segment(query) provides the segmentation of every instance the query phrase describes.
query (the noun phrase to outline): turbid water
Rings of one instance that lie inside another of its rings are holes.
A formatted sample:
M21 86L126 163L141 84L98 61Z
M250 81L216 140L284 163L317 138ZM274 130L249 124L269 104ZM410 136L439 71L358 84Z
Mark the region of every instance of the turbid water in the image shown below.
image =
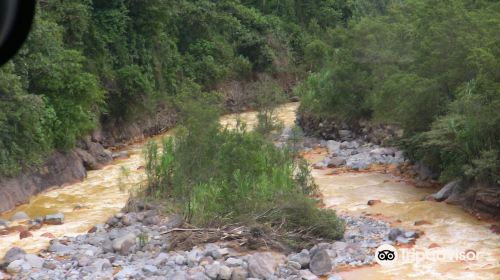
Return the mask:
M420 200L434 190L416 188L390 175L376 172L366 173L347 173L331 175L331 170L313 170L313 175L323 195L325 206L351 215L368 214L395 222L398 227L409 229L414 228L422 231L423 235L417 241L414 248L419 249L440 246L436 249L464 251L472 250L478 254L477 261L456 261L450 262L425 260L419 263L397 263L391 266L376 266L346 271L340 273L344 279L500 279L500 237L489 230L489 224L478 220L458 207L445 204ZM45 192L31 199L29 204L23 205L1 216L7 218L17 211L23 211L32 217L55 213L64 213L66 217L65 224L57 226L45 226L41 229L33 232L33 237L20 240L18 233L0 237L0 256L13 246L20 246L31 252L37 251L47 246L49 239L40 235L49 232L57 237L78 235L85 232L95 224L102 223L124 206L130 193L145 181L142 155L143 142L126 147L130 158L118 160L101 170L91 171L83 182ZM256 123L256 114L251 112L241 114L224 116L221 120L222 124L233 128L238 117L250 127ZM279 107L278 115L287 127L293 125L298 102ZM371 199L378 199L383 202L371 207L366 202ZM311 161L321 158L324 154L319 153L310 157ZM414 222L426 220L429 224L415 226Z

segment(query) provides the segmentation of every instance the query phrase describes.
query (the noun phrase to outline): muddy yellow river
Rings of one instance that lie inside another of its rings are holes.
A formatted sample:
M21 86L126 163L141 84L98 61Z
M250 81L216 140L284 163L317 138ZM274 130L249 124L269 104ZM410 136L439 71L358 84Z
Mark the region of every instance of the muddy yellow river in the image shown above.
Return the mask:
M458 207L429 201L421 201L422 197L434 190L419 189L400 181L390 175L379 173L348 173L331 175L331 170L313 170L313 175L322 192L325 206L341 212L354 214L369 213L375 215L380 214L392 221L401 220L398 226L409 229L414 228L420 230L424 233L417 241L414 248L427 248L432 245L444 250L473 250L477 255L477 259L472 261L437 261L423 260L418 262L398 263L391 266L376 266L346 271L340 273L344 279L500 279L500 237L489 230L489 224L478 220ZM57 237L78 235L85 232L94 225L104 222L123 207L130 193L145 181L142 156L143 142L126 147L130 158L115 161L103 169L89 172L87 178L82 182L65 187L48 191L33 198L30 202L2 215L2 218L8 218L17 211L24 211L31 217L61 212L65 214L65 224L56 226L45 226L33 233L33 237L20 240L18 233L0 237L0 257L12 246L19 246L29 251L35 252L47 246L49 240L41 235L48 232ZM256 121L256 114L252 112L225 116L220 120L222 124L234 127L237 117L251 127ZM280 106L278 115L287 127L293 125L298 102ZM380 199L382 203L369 207L366 202L371 199ZM414 226L415 221L426 220L429 224ZM317 154L318 159L324 155Z

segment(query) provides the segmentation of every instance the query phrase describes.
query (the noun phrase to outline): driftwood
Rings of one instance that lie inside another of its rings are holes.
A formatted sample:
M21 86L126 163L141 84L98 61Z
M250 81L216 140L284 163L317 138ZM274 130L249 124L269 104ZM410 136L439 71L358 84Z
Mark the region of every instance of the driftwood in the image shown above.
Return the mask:
M220 231L220 229L201 228L200 228L175 228L159 233L162 235L174 232L191 231L202 231L211 232Z

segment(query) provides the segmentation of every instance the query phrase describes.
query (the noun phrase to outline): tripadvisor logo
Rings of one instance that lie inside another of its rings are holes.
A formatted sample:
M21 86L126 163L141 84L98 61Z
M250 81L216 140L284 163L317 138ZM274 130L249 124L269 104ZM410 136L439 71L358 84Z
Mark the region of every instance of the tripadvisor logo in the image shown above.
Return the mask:
M383 265L383 266L392 264L396 261L398 256L396 248L388 244L384 244L380 246L376 249L375 255L375 259L378 264Z
M414 248L404 248L398 249L388 244L384 244L377 248L375 255L375 260L379 265L385 266L394 264L398 261L402 263L439 262L473 262L478 261L480 257L478 252L470 249L466 250L461 250L457 248L433 248L433 249L413 247ZM481 254L481 258L489 257L487 255Z

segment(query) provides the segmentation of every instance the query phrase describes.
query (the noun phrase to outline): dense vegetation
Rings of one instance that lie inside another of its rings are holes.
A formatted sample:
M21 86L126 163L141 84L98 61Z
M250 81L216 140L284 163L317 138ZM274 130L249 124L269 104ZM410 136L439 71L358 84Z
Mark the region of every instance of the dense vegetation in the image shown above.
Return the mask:
M346 21L349 14L345 0L314 1L160 0L48 0L39 2L34 26L28 41L12 62L0 69L0 175L15 175L24 167L38 163L54 149L70 149L84 135L90 132L100 122L111 119L125 121L153 112L159 104L169 102L183 92L214 90L220 82L230 79L251 80L255 74L264 72L272 75L301 72L308 68L313 69L324 53L324 43L313 40L322 27L333 27Z
M442 181L460 177L491 185L500 185L500 5L498 1L447 0L443 1L428 0L402 1L387 0L383 1L359 1L351 19L345 27L328 29L322 39L331 49L327 65L319 72L310 76L297 90L303 97L301 111L319 118L333 118L340 122L355 123L362 118L376 122L397 124L405 131L401 143L412 160L421 160L441 173Z
M154 111L157 106L168 102L178 104L177 97L189 92L213 92L221 82L231 79L254 80L258 72L277 77L284 73L303 74L314 72L296 91L303 96L302 111L320 118L329 118L354 123L360 119L399 124L406 131L401 144L413 160L421 160L441 172L443 181L458 176L490 184L498 184L500 171L500 16L500 2L492 0L376 0L305 0L146 0L48 0L39 2L34 28L26 44L14 60L0 69L0 175L16 175L22 168L38 163L54 149L70 150L81 137L101 123L111 119L125 122Z
M148 185L144 192L147 196L168 200L171 210L181 212L188 222L200 226L218 226L237 222L249 225L263 224L300 234L304 239L309 236L331 239L337 239L343 237L343 225L332 210L318 209L315 201L307 196L314 193L315 186L311 179L307 166L291 148L279 149L261 133L248 131L242 123L233 130L221 127L218 114L215 108L204 103L188 101L183 107L185 117L175 136L163 140L162 150L153 140L148 143L146 153L146 173L148 177Z

